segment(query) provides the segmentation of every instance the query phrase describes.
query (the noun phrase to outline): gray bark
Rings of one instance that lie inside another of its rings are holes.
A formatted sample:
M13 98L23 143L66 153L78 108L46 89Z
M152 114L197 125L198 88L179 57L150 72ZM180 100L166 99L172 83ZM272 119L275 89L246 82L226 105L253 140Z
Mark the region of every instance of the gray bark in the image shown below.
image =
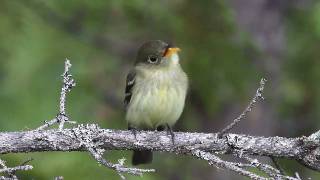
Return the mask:
M0 154L15 153L42 152L45 151L87 151L83 139L94 144L96 148L108 150L143 150L148 149L155 151L169 152L179 154L193 155L192 153L197 150L205 152L218 152L226 154L232 153L239 151L246 155L251 155L268 156L294 159L308 167L315 170L320 171L320 132L315 133L309 137L286 138L284 137L266 137L252 136L237 134L226 134L220 138L214 133L201 133L175 132L175 140L173 145L171 140L171 136L164 132L157 132L145 131L137 132L136 138L131 131L102 129L93 124L79 126L75 128L58 130L40 130L17 132L6 132L0 133Z

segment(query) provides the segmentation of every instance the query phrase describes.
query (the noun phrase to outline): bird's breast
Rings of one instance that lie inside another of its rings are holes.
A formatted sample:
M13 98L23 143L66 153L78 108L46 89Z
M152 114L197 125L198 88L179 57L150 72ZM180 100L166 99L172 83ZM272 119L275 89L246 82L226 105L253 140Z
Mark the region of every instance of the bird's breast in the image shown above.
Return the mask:
M145 72L141 76L137 75L136 83L133 89L132 98L128 107L127 112L127 121L132 124L138 128L150 128L155 129L157 126L166 124L173 125L177 121L181 114L183 110L187 88L187 78L183 72L173 72L160 71L156 72L149 73Z

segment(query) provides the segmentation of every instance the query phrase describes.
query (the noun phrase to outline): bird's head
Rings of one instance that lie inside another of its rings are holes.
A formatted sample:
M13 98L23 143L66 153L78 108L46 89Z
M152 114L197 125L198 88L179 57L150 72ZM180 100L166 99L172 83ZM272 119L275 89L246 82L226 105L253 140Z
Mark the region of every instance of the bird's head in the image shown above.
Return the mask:
M149 41L145 43L139 48L138 53L136 59L136 65L142 65L156 67L168 67L170 66L179 64L179 58L178 53L180 49L176 47L174 47L160 40L152 40L154 41Z

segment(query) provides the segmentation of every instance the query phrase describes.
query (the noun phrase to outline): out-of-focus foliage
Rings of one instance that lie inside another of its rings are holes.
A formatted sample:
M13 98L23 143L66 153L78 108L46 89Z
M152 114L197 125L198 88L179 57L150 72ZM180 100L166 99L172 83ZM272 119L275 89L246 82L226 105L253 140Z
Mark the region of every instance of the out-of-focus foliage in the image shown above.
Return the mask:
M127 129L122 104L125 77L133 63L137 48L145 41L152 39L161 39L175 44L182 49L181 62L191 81L189 95L184 114L176 127L179 130L215 132L232 119L224 118L236 116L244 107L263 73L259 71L259 64L254 57L261 56L251 37L237 27L234 10L230 4L221 0L205 0L199 1L177 0L153 1L133 0L129 1L113 0L79 1L5 0L0 4L0 131L16 131L32 129L56 115L61 82L60 75L63 70L64 59L69 58L73 65L72 72L78 84L73 90L68 98L67 109L71 118L81 123L96 123L105 128ZM317 81L320 77L319 45L320 35L320 3L314 3L314 6L298 9L289 7L283 22L286 28L287 50L283 60L280 89L282 96L279 106L279 132L283 128L290 128L290 133L283 136L309 134L319 126L320 90ZM51 179L55 176L63 176L67 179L118 179L118 175L114 172L98 165L88 154L79 152L67 153L48 153L18 154L2 156L10 165L15 165L33 156L34 170L19 174L25 179ZM157 169L157 173L144 176L144 179L211 179L221 174L207 164L188 157L179 157L169 154L155 153L154 163L147 166ZM107 152L106 158L114 161L125 156L129 165L131 152ZM297 168L297 164L290 162L282 162L290 168ZM308 171L307 176L316 176L316 174ZM129 177L129 179L141 179L138 177ZM275 135L276 130L268 135Z
M314 6L309 9L296 9L289 11L288 22L288 28L287 32L288 38L288 53L287 55L288 59L284 67L283 72L285 75L283 79L283 104L281 109L285 119L289 121L296 120L295 125L299 131L294 130L290 133L294 135L302 134L308 134L312 130L314 131L319 128L320 110L319 112L320 104L320 87L317 82L320 78L320 60L319 62L320 53L319 49L320 45L320 2L316 2Z

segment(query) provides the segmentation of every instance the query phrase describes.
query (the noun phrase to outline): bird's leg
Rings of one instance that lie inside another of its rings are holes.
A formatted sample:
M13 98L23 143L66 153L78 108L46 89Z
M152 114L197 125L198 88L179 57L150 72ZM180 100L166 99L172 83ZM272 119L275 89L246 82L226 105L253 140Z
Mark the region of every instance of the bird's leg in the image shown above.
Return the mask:
M161 125L157 127L156 130L159 131L164 131L165 130L165 126L163 125Z
M167 134L170 134L171 136L172 143L175 144L174 141L174 136L175 138L174 133L174 131L173 133L171 126L170 128L169 124L166 124L167 130Z
M137 128L134 127L129 124L128 125L128 130L130 130L133 134L135 138L136 139L137 139L136 136L137 132Z

